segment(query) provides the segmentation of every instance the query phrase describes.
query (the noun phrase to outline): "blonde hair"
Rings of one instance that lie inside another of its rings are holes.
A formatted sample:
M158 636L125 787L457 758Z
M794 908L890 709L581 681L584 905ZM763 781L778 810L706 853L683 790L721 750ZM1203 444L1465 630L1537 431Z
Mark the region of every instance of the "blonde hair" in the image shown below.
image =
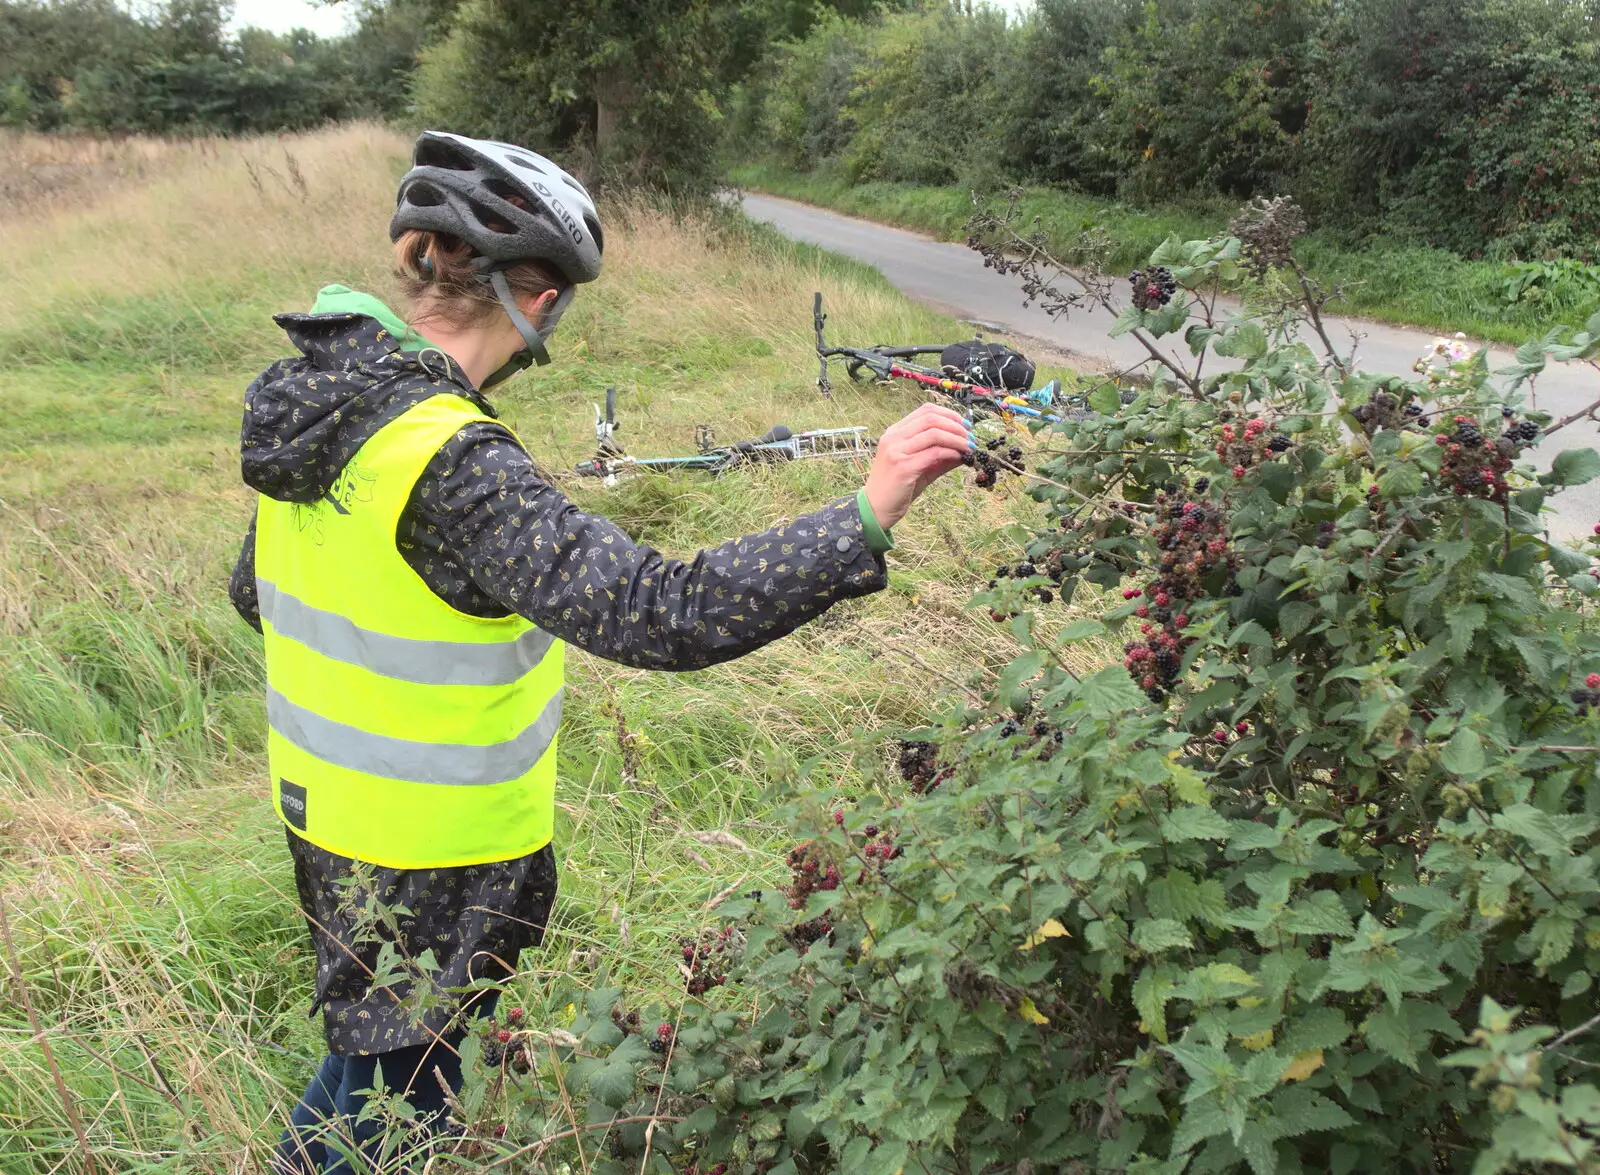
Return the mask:
M425 299L432 303L427 309L457 326L475 325L505 312L490 285L472 264L477 254L464 242L453 235L423 230L407 230L393 243L396 271L402 290L414 309ZM534 259L510 265L503 271L513 294L537 296L551 290L562 292L569 284L552 266Z

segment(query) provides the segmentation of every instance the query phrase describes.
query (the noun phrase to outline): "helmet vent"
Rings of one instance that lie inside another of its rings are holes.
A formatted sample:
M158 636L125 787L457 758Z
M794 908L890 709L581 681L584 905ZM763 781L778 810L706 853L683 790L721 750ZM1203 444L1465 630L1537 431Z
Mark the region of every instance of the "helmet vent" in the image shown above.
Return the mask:
M497 178L490 178L483 181L482 188L488 192L520 208L526 209L528 205L528 198L513 184Z
M586 197L589 195L586 190L579 182L569 175L563 175L561 178L565 183Z
M420 145L415 154L414 166L423 167L436 167L449 170L466 171L476 170L476 165L467 154L449 144L436 140L430 140Z
M541 175L546 174L543 169L530 159L520 155L511 154L506 157L513 164Z
M468 198L467 202L479 224L487 230L504 235L514 235L517 231L515 227L507 222L498 214L477 201Z
M441 205L445 203L445 199L442 193L431 184L421 181L415 181L406 187L404 197L405 202L414 205L424 207L432 207Z
M601 227L596 218L586 214L583 218L585 226L594 242L597 250L602 253L604 249L603 235Z

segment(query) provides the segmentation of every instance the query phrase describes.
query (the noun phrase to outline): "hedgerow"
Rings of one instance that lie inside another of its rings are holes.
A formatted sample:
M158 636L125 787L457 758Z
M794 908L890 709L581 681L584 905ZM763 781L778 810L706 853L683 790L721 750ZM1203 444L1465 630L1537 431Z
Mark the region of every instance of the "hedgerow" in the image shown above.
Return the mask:
M642 1007L616 987L575 996L568 1024L510 1033L530 1048L516 1065L560 1075L560 1106L480 1064L464 1099L502 1124L465 1147L535 1159L582 1132L593 1171L730 1173L1360 1172L1600 1170L1594 974L1599 971L1600 653L1590 552L1552 541L1544 512L1560 491L1600 476L1600 454L1566 449L1540 474L1529 452L1565 424L1534 409L1528 389L1545 363L1600 357L1600 318L1524 347L1508 372L1446 340L1407 374L1368 374L1321 329L1325 292L1294 261L1295 208L1258 203L1218 239L1163 244L1128 286L1094 269L1097 240L1058 260L1003 212L984 208L971 225L972 245L1053 310L1108 306L1153 355L1136 397L1110 379L1091 394L1092 414L1036 437L1038 530L1018 537L1024 559L972 600L1007 625L1023 651L899 749L865 741L858 751L874 787L843 791L815 765L794 767L788 884L724 901L718 929L682 943L686 993L666 1007ZM1041 589L1071 601L1106 600L1100 618L1040 624ZM1124 641L1123 661L1081 673L1072 646L1114 633ZM1217 313L1220 289L1243 290L1242 313Z

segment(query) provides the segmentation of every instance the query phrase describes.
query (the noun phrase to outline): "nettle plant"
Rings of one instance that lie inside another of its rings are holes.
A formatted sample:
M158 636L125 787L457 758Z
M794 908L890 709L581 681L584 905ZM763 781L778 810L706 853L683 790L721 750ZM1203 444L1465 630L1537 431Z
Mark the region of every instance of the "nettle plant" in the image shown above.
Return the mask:
M845 792L802 764L789 817L811 833L790 853L788 886L725 902L722 929L685 944L683 998L641 1014L616 989L591 992L561 1036L562 1084L582 1120L593 1170L695 1173L1283 1172L1600 1171L1600 1022L1594 978L1600 971L1600 650L1590 553L1551 542L1541 513L1562 489L1600 476L1600 455L1566 450L1538 474L1530 448L1563 426L1533 409L1529 389L1545 362L1600 356L1600 320L1523 348L1509 373L1491 374L1486 356L1443 341L1405 375L1366 374L1330 340L1320 291L1293 259L1298 212L1282 202L1249 207L1224 238L1162 245L1126 287L1093 267L1098 242L1058 260L1003 212L979 211L971 243L1050 307L1107 306L1152 355L1131 402L1115 379L1092 391L1088 416L1038 435L1032 491L1045 517L975 606L1002 619L1023 648L1005 670L897 752L863 744L874 787ZM1040 625L1041 591L1084 602L1086 581L1108 602L1101 618ZM530 1103L495 1103L538 1152L564 1128ZM1089 673L1077 642L1110 640L1122 658ZM1224 290L1243 293L1242 311L1220 310Z

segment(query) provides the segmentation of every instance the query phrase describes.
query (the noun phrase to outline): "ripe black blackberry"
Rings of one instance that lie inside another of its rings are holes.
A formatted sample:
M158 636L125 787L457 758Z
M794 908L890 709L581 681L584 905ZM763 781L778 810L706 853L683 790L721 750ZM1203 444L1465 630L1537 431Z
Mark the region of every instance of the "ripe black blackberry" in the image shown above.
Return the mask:
M650 1051L658 1055L663 1055L669 1050L669 1041L660 1039L652 1039L648 1044Z
M1268 447L1272 452L1278 453L1282 453L1288 450L1292 444L1291 438L1283 434L1275 434L1269 442Z
M492 1037L483 1044L482 1055L483 1063L488 1066L499 1066L505 1058L507 1053L506 1047Z
M793 926L785 933L786 938L799 954L805 954L811 945L823 939L827 939L831 947L834 941L834 930L828 916L824 914L816 918Z
M903 780L914 785L926 785L937 771L935 746L930 742L901 740L898 758L898 768Z
M1168 304L1176 291L1177 283L1170 269L1163 266L1153 266L1146 269L1134 270L1129 276L1132 291L1131 300L1138 309L1145 311L1156 310Z

